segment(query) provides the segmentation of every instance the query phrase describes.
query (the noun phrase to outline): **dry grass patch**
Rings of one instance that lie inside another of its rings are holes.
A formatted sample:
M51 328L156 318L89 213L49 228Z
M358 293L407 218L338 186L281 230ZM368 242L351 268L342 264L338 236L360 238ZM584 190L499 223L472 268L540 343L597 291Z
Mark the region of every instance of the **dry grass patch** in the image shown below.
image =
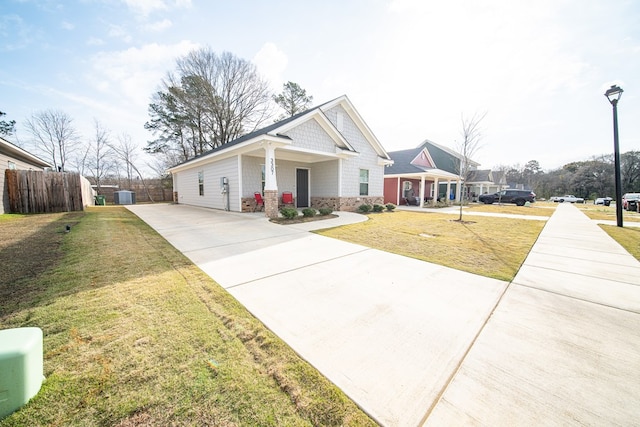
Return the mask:
M590 218L596 220L605 220L616 221L616 209L614 205L608 206L589 204L582 205L575 205ZM629 211L623 210L623 221L640 222L640 213L633 211Z
M319 231L319 234L418 259L493 278L510 281L515 275L533 245L544 225L545 221L525 220L480 216L463 216L463 222L457 221L457 216L448 214L400 211L391 213L369 214L369 221L336 228Z
M487 204L473 203L468 205L463 211L463 216L465 212L481 212L506 214L523 215L544 216L548 217L552 215L555 208L555 206L550 206L547 204L541 204L537 202L531 204L528 206L517 206L514 204Z
M0 427L60 425L93 426L173 426L177 425L244 426L376 425L354 403L251 315L231 296L139 219L122 207L89 208L87 213L30 216L0 221L0 238L0 254L0 328L35 326L43 328L46 380L37 396L21 410L0 421ZM21 277L11 272L14 268L3 262L14 257L28 264ZM72 220L75 224L70 233L63 233L64 225ZM42 259L46 260L39 269L32 266Z

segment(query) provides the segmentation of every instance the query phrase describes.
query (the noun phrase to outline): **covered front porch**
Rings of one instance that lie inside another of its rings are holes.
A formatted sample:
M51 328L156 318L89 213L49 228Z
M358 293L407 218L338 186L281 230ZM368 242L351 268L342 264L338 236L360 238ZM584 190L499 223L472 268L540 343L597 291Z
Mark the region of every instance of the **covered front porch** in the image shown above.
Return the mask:
M263 141L240 155L241 187L241 212L251 212L264 209L265 215L270 218L278 217L279 209L284 206L298 208L310 207L315 209L330 208L335 211L355 211L359 205L366 201L370 203L382 203L382 197L355 196L344 193L341 186L343 182L353 180L349 169L344 167L345 161L358 155L352 151L336 148L335 152L318 151L313 149L297 147L286 143L280 144L270 141ZM259 193L262 199L263 206L258 205L255 193Z
M429 206L435 206L438 201L452 203L460 200L461 195L462 181L459 176L439 169L433 169L428 171L416 173L392 175L385 175L384 195L385 203L393 203L399 206L401 205L412 204L422 207Z

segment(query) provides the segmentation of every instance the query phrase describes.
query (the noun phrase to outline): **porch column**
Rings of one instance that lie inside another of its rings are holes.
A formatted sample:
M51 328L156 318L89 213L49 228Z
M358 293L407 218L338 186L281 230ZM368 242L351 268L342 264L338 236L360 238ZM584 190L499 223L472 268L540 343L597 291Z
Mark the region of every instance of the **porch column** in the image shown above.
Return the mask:
M440 179L436 177L434 180L433 196L432 201L432 205L435 207L437 203L439 196L439 187Z
M422 208L424 207L425 189L425 179L424 175L422 176L421 177L419 193L420 200L419 207Z
M450 178L447 182L446 199L446 203L448 204L452 203L450 201L451 185L451 181Z
M265 180L264 199L265 215L270 218L278 218L278 192L276 175L275 154L275 148L271 143L267 142L265 145Z

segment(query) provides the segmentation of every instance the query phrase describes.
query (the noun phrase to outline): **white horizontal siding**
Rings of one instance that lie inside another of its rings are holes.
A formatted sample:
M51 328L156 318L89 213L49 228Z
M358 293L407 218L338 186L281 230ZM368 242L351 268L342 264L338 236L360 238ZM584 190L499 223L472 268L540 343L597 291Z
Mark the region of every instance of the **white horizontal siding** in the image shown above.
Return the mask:
M356 151L359 153L359 156L346 159L342 161L342 190L341 195L344 197L358 197L360 185L359 180L359 169L365 169L369 171L369 192L368 196L377 197L383 197L384 173L384 166L378 165L378 155L365 137L360 131L351 118L341 106L336 106L325 113L332 123L336 124L338 113L341 113L343 122L342 134Z
M220 209L225 209L226 203L226 195L222 194L221 190L220 181L221 177L227 177L229 181L229 189L230 211L241 211L240 205L239 190L240 182L238 174L238 157L234 156L223 160L177 172L174 181L177 185L178 197L178 203L197 206ZM198 175L200 171L204 172L204 196L199 196L199 186Z

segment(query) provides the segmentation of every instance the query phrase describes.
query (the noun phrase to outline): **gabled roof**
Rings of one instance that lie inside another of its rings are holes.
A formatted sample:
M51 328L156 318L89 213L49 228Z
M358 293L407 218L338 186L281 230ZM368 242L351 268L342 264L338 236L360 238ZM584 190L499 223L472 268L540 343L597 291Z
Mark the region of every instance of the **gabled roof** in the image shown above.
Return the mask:
M457 175L437 167L428 167L419 165L411 162L415 159L424 151L424 148L418 147L418 148L389 152L389 155L393 161L392 165L386 167L384 173L385 176L401 175L423 175L436 176L444 178L456 178Z
M491 175L491 170L471 170L473 171L469 171L469 173L467 181L468 183L473 182L493 182L492 173Z
M458 167L461 155L445 147L428 140L426 140L418 147L427 150L430 154L435 163L436 167L449 173L458 174L460 169Z
M346 95L337 98L250 133L242 136L223 145L215 148L169 169L170 171L176 168L230 151L241 146L258 142L264 139L286 141L290 144L291 138L283 133L309 120L315 119L320 125L332 138L341 152L357 154L355 150L342 134L327 117L324 112L339 105L344 109L383 161L390 161L390 157L350 102Z
M48 163L18 146L1 137L0 138L0 151L18 160L31 164L36 167L45 168L50 168L53 166Z
M414 165L411 163L419 154L422 150L422 148L415 148L413 149L409 149L390 152L388 154L394 162L393 164L385 168L385 175L424 173L426 168Z

